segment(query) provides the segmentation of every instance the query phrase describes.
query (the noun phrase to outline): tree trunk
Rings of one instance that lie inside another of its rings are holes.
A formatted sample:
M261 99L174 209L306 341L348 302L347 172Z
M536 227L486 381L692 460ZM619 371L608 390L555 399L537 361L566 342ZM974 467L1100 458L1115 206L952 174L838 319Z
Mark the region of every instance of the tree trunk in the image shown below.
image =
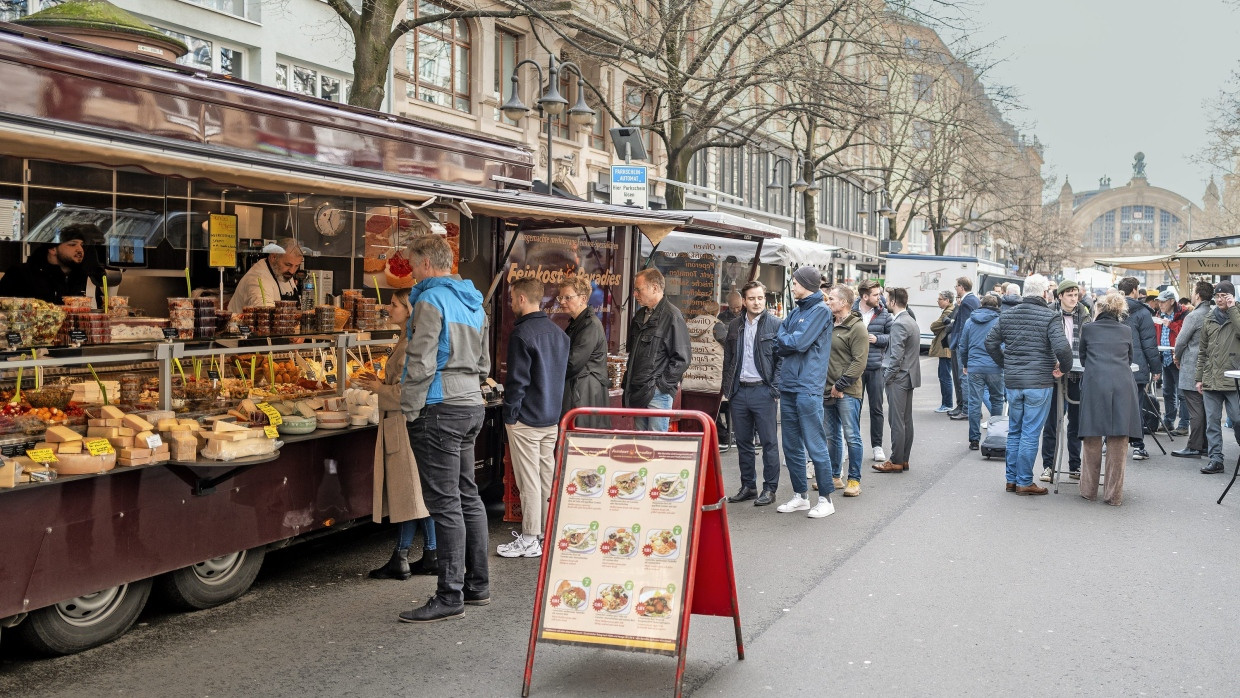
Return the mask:
M811 119L807 129L808 133L806 145L802 152L802 167L801 178L808 183L811 187L816 184L814 172L813 156L815 144L814 139L814 133L816 129L816 122ZM816 227L816 196L807 190L802 196L802 209L804 213L805 228L804 239L811 241L817 241L819 236Z
M392 48L387 42L395 18L396 2L365 2L360 17L362 31L354 32L355 52L353 63L354 80L347 100L351 105L374 110L381 109L386 90L386 84L390 65Z

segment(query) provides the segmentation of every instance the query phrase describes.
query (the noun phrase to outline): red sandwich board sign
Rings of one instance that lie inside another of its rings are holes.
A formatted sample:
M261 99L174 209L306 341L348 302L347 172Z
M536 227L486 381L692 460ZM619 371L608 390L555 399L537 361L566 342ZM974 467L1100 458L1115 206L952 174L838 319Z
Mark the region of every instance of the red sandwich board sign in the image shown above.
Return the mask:
M522 696L529 694L536 645L541 642L599 647L677 656L675 695L681 695L690 614L733 617L739 659L744 658L739 611L714 422L703 412L689 411L586 408L571 410L561 422L556 466L530 636ZM576 416L660 416L701 422L701 433L665 433L575 428Z

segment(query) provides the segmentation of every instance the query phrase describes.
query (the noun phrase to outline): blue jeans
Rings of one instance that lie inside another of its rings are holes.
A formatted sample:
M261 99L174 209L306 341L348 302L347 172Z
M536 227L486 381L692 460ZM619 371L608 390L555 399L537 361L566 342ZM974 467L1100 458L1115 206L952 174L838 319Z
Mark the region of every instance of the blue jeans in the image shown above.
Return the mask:
M971 372L965 377L967 381L968 409L969 425L968 430L970 443L981 439L980 426L982 405L986 402L986 393L989 392L989 408L990 416L1002 415L1004 403L1003 377L1001 373L981 373Z
M820 494L828 494L833 491L831 464L823 427L824 413L821 394L811 394L780 392L780 407L783 450L794 492L804 495L809 490L805 467L808 458L813 461Z
M666 417L636 417L634 420L635 430L644 431L667 432L669 428L670 419ZM654 396L648 406L651 409L661 409L666 410L671 408L673 401L673 396L656 390Z
M860 432L859 423L862 399L845 395L824 406L825 418L825 425L829 457L833 467L833 476L840 477L842 471L844 443L847 443L848 455L848 479L859 481L861 476L861 465L863 457L863 444Z
M436 550L436 537L433 519L426 517L426 518L403 521L398 524L398 538L397 549L402 550L407 550L411 548L416 531L420 524L424 533L424 550Z
M755 432L762 445L763 473L762 491L777 492L780 464L777 416L778 401L772 388L765 385L740 385L728 403L735 436L742 487L757 489L754 438Z
M952 359L949 357L940 357L938 361L938 378L940 386L942 398L941 406L953 408L953 395L954 389L952 377Z
M1006 394L1009 405L1009 428L1006 449L1006 477L1008 482L1023 486L1033 485L1033 467L1039 451L1042 430L1051 407L1053 388L1035 389L1007 389Z

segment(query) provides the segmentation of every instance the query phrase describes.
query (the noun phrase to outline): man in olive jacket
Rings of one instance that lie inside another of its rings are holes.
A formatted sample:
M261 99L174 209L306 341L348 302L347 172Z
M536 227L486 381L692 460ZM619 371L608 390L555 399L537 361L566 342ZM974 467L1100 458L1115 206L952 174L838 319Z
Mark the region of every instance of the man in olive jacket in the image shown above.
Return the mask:
M825 427L829 454L834 474L833 484L837 489L841 488L843 446L847 444L849 463L847 484L843 486L843 497L859 496L863 447L859 424L863 390L861 378L866 366L869 347L867 330L858 312L851 310L854 296L853 288L843 285L835 285L828 293L827 303L832 312L834 325L827 375L827 389L824 396Z
M780 461L777 420L779 400L779 379L782 357L774 352L775 339L781 321L766 309L766 287L759 282L753 281L741 287L742 312L729 322L727 335L724 342L723 395L729 401L732 425L735 432L742 488L728 500L735 503L754 499L756 507L768 505L774 501L779 479ZM754 440L755 432L762 446L763 458L763 485L760 494L757 489Z
M640 306L630 322L627 341L628 361L623 383L623 398L625 407L648 409L670 409L682 378L690 363L692 351L688 328L681 311L664 298L665 278L658 269L651 267L641 271L635 276L633 291L635 299ZM637 430L667 432L670 420L665 417L637 417L634 422Z
M1215 307L1206 315L1203 325L1196 369L1196 389L1202 393L1205 405L1207 442L1209 453L1209 464L1200 471L1207 474L1224 472L1224 463L1220 418L1224 403L1236 440L1240 443L1240 397L1236 392L1236 381L1223 375L1227 371L1240 369L1240 309L1236 305L1234 284L1225 281L1215 285Z

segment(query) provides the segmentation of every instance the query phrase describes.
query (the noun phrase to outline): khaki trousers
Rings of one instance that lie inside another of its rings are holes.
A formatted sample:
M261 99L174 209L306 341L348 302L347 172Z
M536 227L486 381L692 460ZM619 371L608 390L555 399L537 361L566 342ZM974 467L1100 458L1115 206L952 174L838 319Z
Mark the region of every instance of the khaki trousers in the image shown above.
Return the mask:
M1121 504L1124 475L1128 449L1128 438L1124 436L1107 436L1106 475L1104 486L1104 501L1108 504L1117 506ZM1079 486L1081 495L1090 500L1096 500L1102 457L1102 447L1103 437L1083 437L1082 460Z
M528 536L542 536L544 523L547 517L554 470L554 453L558 432L558 425L543 427L532 427L519 423L506 425L509 453L520 494L522 509L522 533Z

